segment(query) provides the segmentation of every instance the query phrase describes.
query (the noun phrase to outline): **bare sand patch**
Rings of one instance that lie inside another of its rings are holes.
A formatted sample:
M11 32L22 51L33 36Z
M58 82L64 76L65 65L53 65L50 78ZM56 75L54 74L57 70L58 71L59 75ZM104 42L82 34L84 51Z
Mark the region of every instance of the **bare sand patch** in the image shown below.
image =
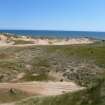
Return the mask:
M16 89L20 90L24 92L26 92L33 95L36 94L34 95L38 94L36 95L46 96L55 95L59 95L65 93L77 91L84 89L84 87L81 87L72 82L25 82L23 83L0 83L0 89Z

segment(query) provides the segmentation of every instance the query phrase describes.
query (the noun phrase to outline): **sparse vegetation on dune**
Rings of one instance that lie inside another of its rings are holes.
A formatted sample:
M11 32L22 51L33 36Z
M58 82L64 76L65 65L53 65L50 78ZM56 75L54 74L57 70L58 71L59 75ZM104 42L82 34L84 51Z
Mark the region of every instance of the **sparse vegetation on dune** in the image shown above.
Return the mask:
M21 100L22 99L26 98L30 96L29 94L19 90L10 88L11 89L0 89L0 103L9 103Z
M104 56L105 52L104 45L100 46L91 45L87 45L83 46L80 45L76 46L42 46L24 47L7 47L3 48L3 47L0 48L1 52L0 53L1 56L0 63L1 61L0 66L1 73L6 74L4 73L10 72L10 74L15 76L16 75L19 73L24 72L27 74L29 73L30 75L34 73L40 75L44 73L47 75L51 71L58 72L62 72L66 79L67 75L65 74L74 75L78 78L76 72L80 74L81 78L82 72L84 76L87 72L87 78L92 79L88 76L94 77L95 76L103 73L105 65L105 60ZM71 76L67 78L70 79ZM6 53L7 52L9 53ZM3 78L2 79L3 81Z
M93 44L87 45L74 45L68 46L70 45L50 46L37 46L17 47L0 47L0 82L14 82L35 81L73 81L82 86L87 87L87 89L86 90L82 90L78 92L65 94L64 95L47 97L35 97L37 96L27 99L26 99L16 104L21 105L72 105L103 105L105 104L104 100L105 94L104 88L105 82L104 84L105 68L105 44L102 40L102 42L98 42ZM55 76L51 75L53 72ZM21 76L20 77L21 74L25 74Z
M96 42L96 40L92 40L94 39L83 37L85 38L57 38L51 37L53 38L49 37L38 37L24 36L18 36L7 33L1 34L0 32L0 46L15 46L13 45L18 46L20 45L21 46L37 45L65 45L80 44L90 44Z
M12 40L14 41L14 45L25 44L33 44L33 42L31 41L19 40Z

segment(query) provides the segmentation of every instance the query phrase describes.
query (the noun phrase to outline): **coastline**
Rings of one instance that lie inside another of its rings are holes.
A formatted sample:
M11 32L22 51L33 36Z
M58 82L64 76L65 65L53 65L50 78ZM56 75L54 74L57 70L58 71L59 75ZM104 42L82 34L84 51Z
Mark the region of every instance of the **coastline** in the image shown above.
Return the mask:
M10 34L16 36L14 35L19 36L25 36L38 37L42 37L57 38L55 37L60 38L66 38L67 37L72 38L76 38L85 37L97 39L105 39L105 32L91 31L70 31L56 30L0 30L0 33L4 33L10 35Z

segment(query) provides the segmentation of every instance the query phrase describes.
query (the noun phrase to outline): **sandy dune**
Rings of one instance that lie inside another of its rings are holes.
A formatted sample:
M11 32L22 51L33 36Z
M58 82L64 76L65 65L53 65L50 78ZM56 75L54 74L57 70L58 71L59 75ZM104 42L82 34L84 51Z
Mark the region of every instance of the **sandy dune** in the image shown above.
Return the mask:
M56 38L52 39L48 38L33 38L24 36L18 37L14 37L16 36L12 37L14 36L8 37L4 35L0 35L0 46L13 46L22 47L26 46L41 45L65 45L80 44L90 44L95 42L96 41L89 38L61 38L63 39ZM21 44L21 41L25 42L23 41L27 42L27 44ZM16 41L20 41L20 44L16 44L15 40ZM31 42L33 43L28 43L30 42Z

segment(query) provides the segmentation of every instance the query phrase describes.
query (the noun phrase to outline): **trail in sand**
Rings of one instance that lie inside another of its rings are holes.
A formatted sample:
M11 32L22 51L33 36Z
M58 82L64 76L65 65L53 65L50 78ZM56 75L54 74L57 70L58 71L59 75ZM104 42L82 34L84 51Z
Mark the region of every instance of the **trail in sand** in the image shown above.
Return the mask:
M16 89L26 92L30 94L34 94L33 95L35 94L44 96L53 95L59 95L64 93L77 91L85 88L83 87L81 87L72 82L27 82L23 83L0 83L0 89L9 89L13 88L11 89Z

